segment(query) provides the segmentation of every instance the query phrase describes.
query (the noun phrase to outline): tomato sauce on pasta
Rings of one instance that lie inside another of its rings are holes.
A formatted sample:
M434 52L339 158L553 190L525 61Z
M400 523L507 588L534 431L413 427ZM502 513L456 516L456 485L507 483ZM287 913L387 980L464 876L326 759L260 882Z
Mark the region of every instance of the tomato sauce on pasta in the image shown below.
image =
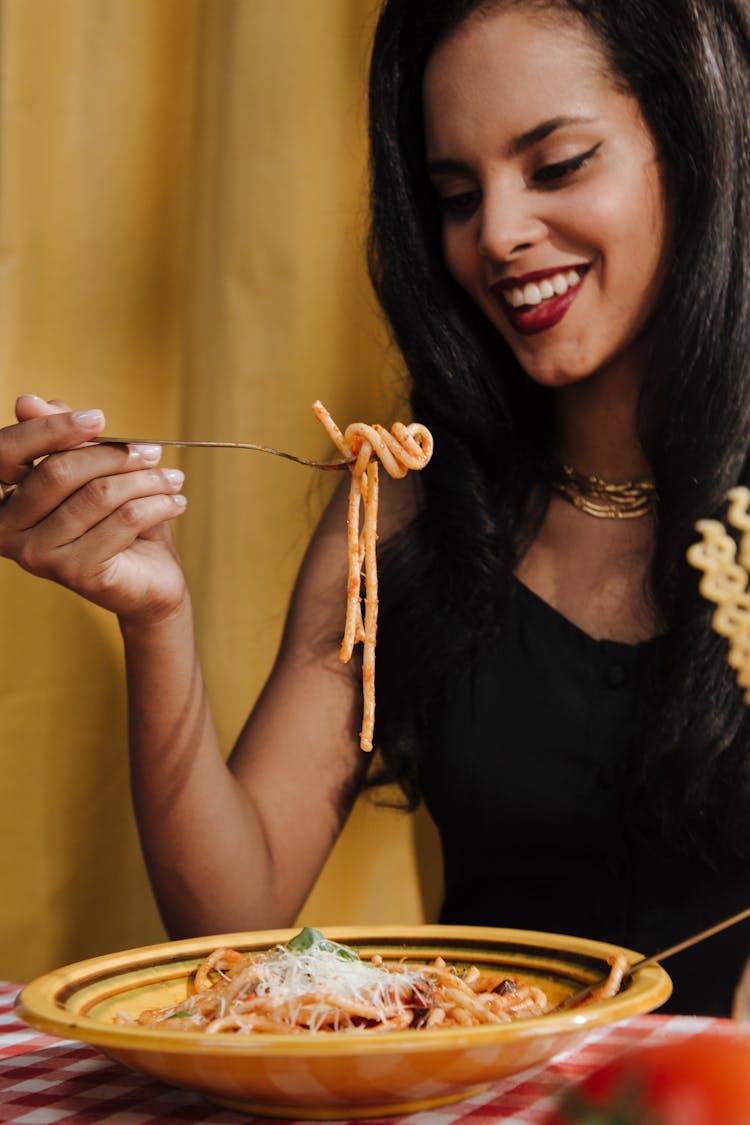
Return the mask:
M313 411L344 459L350 462L350 487L347 523L348 565L346 617L339 658L344 664L351 659L355 645L361 642L363 646L362 671L364 701L360 745L363 751L372 751L375 713L375 656L378 604L378 584L376 554L378 503L378 462L392 478L403 478L409 470L420 470L428 464L433 452L432 434L421 424L396 422L389 431L378 424L353 423L342 433L323 404L317 400L313 405ZM364 599L361 591L364 579Z
M503 1023L545 1014L552 1005L541 987L504 974L481 972L477 966L451 966L440 956L429 965L384 960L377 954L365 960L347 947L329 941L317 931L306 929L288 944L250 955L228 948L215 949L194 973L191 995L171 1006L143 1012L137 1019L122 1015L118 1022L214 1034L374 1032L463 1027ZM587 1002L617 993L626 964L624 958L613 963L609 976Z

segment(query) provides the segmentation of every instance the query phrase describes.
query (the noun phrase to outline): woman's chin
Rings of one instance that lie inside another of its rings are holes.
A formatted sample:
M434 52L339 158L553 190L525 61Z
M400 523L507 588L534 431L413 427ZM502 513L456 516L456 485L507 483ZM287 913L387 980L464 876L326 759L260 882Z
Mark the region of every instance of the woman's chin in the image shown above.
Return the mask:
M559 389L579 384L592 377L595 372L590 367L559 365L542 366L525 364L521 361L523 367L530 379L538 385L552 389Z

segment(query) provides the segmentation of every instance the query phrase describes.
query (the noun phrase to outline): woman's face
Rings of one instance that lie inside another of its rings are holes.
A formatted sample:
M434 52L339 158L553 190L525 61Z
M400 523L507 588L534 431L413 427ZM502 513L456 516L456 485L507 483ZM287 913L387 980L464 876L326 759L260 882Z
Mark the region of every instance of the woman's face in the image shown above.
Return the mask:
M435 49L424 78L424 113L428 167L441 210L444 259L450 272L497 328L531 378L546 386L565 386L614 364L639 379L646 327L661 287L667 253L664 182L655 146L635 99L617 89L598 43L581 20L549 10L517 5L470 19Z

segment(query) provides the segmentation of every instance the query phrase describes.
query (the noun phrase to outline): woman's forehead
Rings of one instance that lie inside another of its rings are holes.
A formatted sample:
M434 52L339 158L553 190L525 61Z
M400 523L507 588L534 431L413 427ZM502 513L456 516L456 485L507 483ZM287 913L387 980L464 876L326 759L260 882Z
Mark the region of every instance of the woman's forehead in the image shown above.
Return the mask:
M588 55L587 64L596 67L605 75L612 76L612 70L605 45L583 17L566 6L555 3L537 3L532 0L503 0L473 10L436 43L427 61L426 74L444 69L446 61L461 55L496 54L499 65L507 66L512 59L519 37L533 47L541 62L553 55L558 63L562 55L574 48L580 59Z
M434 50L424 74L424 114L428 145L451 145L455 139L498 127L525 130L530 119L563 115L592 117L601 113L608 100L620 97L597 40L582 20L562 16L555 24L548 9L541 21L534 6L515 4L464 22Z

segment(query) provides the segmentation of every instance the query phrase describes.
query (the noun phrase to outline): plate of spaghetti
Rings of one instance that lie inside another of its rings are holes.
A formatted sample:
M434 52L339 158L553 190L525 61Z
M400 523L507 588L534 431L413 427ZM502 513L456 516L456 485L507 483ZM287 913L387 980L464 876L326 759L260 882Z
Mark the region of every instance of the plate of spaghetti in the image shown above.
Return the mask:
M268 1116L319 1119L370 1117L411 1112L469 1097L499 1079L541 1063L577 1045L594 1027L656 1009L671 993L670 977L656 964L634 972L620 988L623 972L640 957L636 952L585 939L528 931L446 926L331 928L324 934L308 929L229 934L165 943L83 961L41 976L24 988L16 1004L20 1019L51 1034L86 1041L116 1060L163 1081L197 1091L223 1106ZM589 983L598 986L592 999L578 1008L549 1010Z

